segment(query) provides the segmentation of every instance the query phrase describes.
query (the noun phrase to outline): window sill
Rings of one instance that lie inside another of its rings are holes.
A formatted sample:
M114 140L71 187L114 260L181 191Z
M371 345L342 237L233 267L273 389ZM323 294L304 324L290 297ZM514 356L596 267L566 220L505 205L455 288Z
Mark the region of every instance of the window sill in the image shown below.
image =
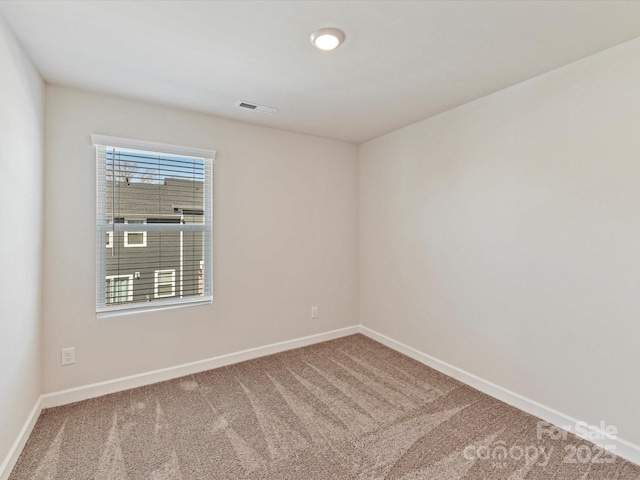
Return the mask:
M156 301L140 304L129 304L120 306L108 307L97 309L96 314L96 318L105 318L116 317L140 313L144 313L182 308L212 304L212 297L203 297L198 299L178 300L172 300L164 302Z

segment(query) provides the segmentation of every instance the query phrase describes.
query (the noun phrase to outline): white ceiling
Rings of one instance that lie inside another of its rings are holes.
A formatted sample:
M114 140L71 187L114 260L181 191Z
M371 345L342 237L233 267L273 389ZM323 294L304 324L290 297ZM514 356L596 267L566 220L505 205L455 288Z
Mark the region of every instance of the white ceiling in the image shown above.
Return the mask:
M47 82L78 87L195 110L251 123L359 143L631 39L640 36L640 1L263 1L182 1L0 1L0 10ZM308 38L315 29L328 26L342 28L347 41L332 53L313 50ZM276 115L266 116L233 107L238 99L280 108Z

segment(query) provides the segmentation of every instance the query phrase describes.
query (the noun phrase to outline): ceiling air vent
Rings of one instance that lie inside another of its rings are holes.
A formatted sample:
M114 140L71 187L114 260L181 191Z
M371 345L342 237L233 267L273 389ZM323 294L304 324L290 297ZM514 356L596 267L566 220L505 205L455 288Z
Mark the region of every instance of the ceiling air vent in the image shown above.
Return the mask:
M267 114L273 114L279 110L276 108L260 105L240 100L236 102L235 106L239 108L250 110L258 113Z

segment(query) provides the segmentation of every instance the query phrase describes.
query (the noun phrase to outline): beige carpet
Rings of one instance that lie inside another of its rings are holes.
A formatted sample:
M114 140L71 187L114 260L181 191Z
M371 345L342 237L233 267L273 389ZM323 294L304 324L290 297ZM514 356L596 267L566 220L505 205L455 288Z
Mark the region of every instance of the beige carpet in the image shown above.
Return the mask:
M546 432L538 440L536 419L393 351L361 335L356 335L162 383L43 411L9 480L74 479L203 479L294 479L299 480L364 479L563 479L640 479L640 467L601 451L576 437L554 440Z

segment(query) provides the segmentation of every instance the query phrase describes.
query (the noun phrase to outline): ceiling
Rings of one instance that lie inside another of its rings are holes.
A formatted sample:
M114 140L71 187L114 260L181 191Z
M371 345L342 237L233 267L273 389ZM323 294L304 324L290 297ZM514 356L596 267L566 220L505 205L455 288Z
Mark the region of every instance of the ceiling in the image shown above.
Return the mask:
M0 11L47 82L71 86L200 111L235 120L356 143L360 143L636 37L640 36L640 2L634 1L254 1L2 1ZM314 50L308 36L319 27L336 26L346 33L346 42L332 53ZM263 115L234 107L238 99L279 108L274 115Z

